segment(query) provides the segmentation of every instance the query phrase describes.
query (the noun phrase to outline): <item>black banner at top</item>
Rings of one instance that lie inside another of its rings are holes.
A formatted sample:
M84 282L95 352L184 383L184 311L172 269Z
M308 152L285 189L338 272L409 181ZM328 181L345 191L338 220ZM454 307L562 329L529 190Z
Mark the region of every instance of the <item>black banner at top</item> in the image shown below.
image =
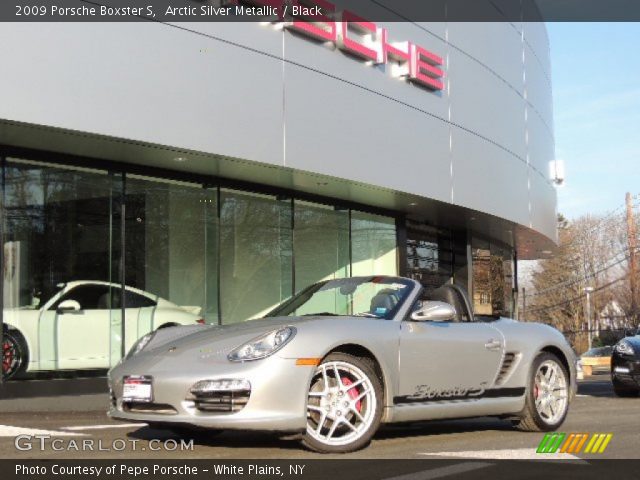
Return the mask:
M3 0L0 4L0 22L85 22L89 21L110 22L135 21L182 22L288 21L303 20L309 22L348 21L389 22L407 21L412 22L542 22L640 21L640 1L636 0Z

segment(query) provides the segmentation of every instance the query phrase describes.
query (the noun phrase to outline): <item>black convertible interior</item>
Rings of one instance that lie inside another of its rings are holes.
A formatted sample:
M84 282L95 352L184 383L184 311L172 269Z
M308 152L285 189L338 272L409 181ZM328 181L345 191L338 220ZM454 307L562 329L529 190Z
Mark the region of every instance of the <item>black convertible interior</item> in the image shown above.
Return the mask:
M474 318L473 311L468 296L462 287L456 285L448 284L440 287L434 290L424 292L422 296L422 300L431 301L438 301L447 303L453 306L456 311L456 315L453 320L455 322L473 322Z

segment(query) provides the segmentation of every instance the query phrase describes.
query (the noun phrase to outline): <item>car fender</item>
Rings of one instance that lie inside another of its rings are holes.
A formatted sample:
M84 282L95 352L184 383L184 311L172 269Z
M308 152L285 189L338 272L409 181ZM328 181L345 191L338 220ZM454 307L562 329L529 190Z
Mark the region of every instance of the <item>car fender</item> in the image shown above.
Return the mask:
M501 386L506 388L527 386L531 375L530 367L537 355L544 350L560 355L565 362L568 370L572 394L575 389L576 371L576 356L563 334L553 327L544 324L519 322L509 319L499 319L493 325L503 333L505 340L505 353L515 353L519 358L507 374L506 379Z
M385 396L385 406L392 406L392 400L396 394L398 382L399 334L400 323L396 322L374 319L357 318L352 320L342 318L338 319L325 319L297 326L296 338L286 346L277 354L281 357L290 359L307 358L322 359L332 352L346 346L360 347L369 351L379 366L382 373ZM310 383L314 370L310 369L308 379Z
M5 309L5 316L3 324L3 333L5 330L18 332L23 338L27 348L29 361L26 367L29 370L37 368L38 358L37 337L38 339L38 325L39 311L22 312L29 314L30 318L17 318L17 312L12 312L9 316Z

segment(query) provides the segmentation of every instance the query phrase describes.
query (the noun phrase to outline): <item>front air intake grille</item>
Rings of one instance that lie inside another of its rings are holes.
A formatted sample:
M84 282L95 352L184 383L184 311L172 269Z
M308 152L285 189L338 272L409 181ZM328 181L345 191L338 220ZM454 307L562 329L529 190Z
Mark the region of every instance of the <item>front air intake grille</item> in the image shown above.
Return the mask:
M516 357L517 359L517 354L513 352L507 352L504 356L500 370L496 379L496 385L501 385L505 382L509 375L515 363Z
M248 403L250 395L250 390L238 390L236 391L222 391L201 393L193 394L192 400L196 409L203 412L212 413L236 413L243 409Z
M166 404L149 403L141 402L122 402L122 410L126 412L133 413L138 413L166 415L174 415L178 413L176 409L170 405Z

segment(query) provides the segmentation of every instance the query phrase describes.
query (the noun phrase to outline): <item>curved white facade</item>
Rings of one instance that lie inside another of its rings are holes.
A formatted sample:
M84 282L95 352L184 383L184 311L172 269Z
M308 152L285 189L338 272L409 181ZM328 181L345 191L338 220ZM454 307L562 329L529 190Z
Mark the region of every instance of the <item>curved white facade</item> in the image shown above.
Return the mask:
M275 25L207 23L175 24L130 23L52 24L5 24L0 33L0 52L5 73L0 77L4 100L0 106L0 143L213 175L357 202L398 211L429 222L463 226L516 246L521 257L534 257L555 238L556 193L549 178L549 163L554 157L553 122L548 38L543 24L479 23L419 24L383 23L393 40L414 42L444 58L444 90L434 92L393 77L386 67L366 64L327 44L321 44Z

